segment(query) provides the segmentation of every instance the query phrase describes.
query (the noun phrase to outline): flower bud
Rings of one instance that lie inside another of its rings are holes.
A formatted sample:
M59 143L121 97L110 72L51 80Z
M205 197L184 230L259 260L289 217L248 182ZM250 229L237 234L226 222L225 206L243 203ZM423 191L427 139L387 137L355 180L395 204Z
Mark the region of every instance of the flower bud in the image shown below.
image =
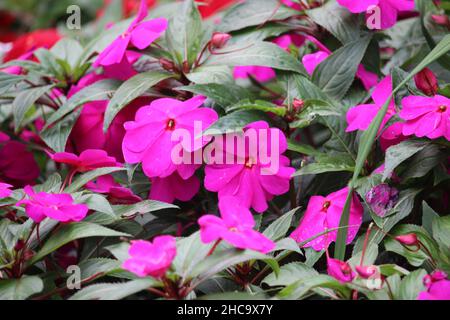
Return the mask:
M226 33L214 32L211 39L211 46L219 49L224 47L231 37L231 35Z
M396 236L395 239L396 240L402 244L408 246L414 246L419 244L418 239L416 234L411 233L411 234Z
M365 279L368 279L372 277L378 273L378 271L376 267L374 266L355 266L355 269L359 276Z
M450 20L448 16L444 14L440 15L431 15L431 17L434 22L435 23L439 25L444 26L448 28L450 28Z
M301 110L304 106L304 101L302 99L294 98L293 101L293 107L295 112L297 112L301 111Z
M429 69L425 67L422 71L415 75L414 79L416 84L417 88L427 95L432 96L436 95L439 88L437 79L433 72Z

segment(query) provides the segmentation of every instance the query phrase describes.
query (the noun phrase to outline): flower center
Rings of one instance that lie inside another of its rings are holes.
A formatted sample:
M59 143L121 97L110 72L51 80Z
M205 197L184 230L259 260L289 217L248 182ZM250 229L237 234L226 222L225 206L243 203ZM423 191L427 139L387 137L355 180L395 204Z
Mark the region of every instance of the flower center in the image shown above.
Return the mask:
M175 120L173 119L169 119L166 124L166 130L174 130L175 126Z
M121 38L123 39L131 34L128 32L123 32L125 33L121 34Z
M239 230L235 227L231 227L230 229L229 227L229 231L232 232L236 232Z
M331 203L330 201L327 201L323 204L322 211L327 212L328 208L330 207Z
M441 105L440 107L439 105L438 112L442 113L447 111L447 106L443 105Z
M351 267L346 263L342 265L341 268L342 271L344 275L350 275L352 272Z

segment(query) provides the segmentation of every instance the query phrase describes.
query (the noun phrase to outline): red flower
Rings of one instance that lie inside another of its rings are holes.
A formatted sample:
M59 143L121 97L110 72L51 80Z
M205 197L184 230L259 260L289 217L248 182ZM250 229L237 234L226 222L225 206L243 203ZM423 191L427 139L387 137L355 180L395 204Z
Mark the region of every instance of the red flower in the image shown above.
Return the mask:
M198 8L203 18L207 18L214 15L220 11L223 10L228 7L237 2L237 0L196 0L199 4Z
M137 14L138 10L139 10L140 0L122 0L122 11L124 15L125 18L130 17L136 14ZM97 18L99 18L104 15L105 9L111 2L111 0L104 0L104 4L102 8L97 12ZM148 9L154 7L157 1L158 0L146 0L147 5Z
M13 42L11 50L6 54L4 58L4 62L10 61L18 58L26 53L39 48L51 48L61 37L58 32L54 29L41 29L20 36Z

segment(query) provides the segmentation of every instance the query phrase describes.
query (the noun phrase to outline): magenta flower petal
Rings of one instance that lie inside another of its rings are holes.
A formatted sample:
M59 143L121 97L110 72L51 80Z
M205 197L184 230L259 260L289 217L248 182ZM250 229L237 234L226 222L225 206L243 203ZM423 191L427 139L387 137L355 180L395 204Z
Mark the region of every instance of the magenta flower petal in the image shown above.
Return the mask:
M167 29L168 23L167 19L161 18L151 20L142 22L135 27L131 34L131 43L137 48L141 50L145 49L152 43L161 36L162 33Z
M126 50L131 39L131 35L121 35L116 39L104 50L100 54L94 62L94 66L107 66L120 63L124 57Z
M12 191L9 189L13 187L13 186L9 184L3 183L0 182L0 199L8 197L11 195Z
M338 3L342 6L347 8L350 12L355 13L361 13L367 11L367 9L371 6L378 5L380 1L384 1L382 0L337 0Z
M311 54L307 54L302 58L302 62L305 67L305 68L309 75L312 75L317 66L322 62L329 57L330 54L326 52L322 51L318 51L318 52Z

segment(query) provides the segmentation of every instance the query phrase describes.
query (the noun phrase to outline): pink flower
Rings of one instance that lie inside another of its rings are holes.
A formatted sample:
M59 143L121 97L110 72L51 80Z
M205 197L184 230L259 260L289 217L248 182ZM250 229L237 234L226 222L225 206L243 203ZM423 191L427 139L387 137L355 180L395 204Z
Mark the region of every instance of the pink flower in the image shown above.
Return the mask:
M291 46L297 47L301 47L304 43L305 41L305 37L301 35L297 34L285 34L274 39L272 42L276 44L280 47L287 51L290 51Z
M112 42L108 47L101 52L94 63L94 66L106 66L120 63L124 57L126 51L131 41L133 46L141 50L146 48L157 39L158 39L167 28L168 21L163 18L154 19L146 21L143 21L148 13L146 1L142 1L136 18L132 22L126 31Z
M176 255L176 242L174 237L166 235L164 236L159 236L154 238L152 242L141 240L131 241L131 245L128 252L130 257L123 263L122 267L127 270L141 277L151 276L157 278L163 277L170 266Z
M104 66L103 69L103 75L108 78L118 79L124 81L128 79L137 74L137 73L133 67L133 64L140 58L141 54L133 51L126 51L124 56L120 62L116 64L112 65Z
M69 164L72 168L72 169L78 172L85 172L104 167L111 167L120 166L120 164L116 162L115 158L108 156L106 152L102 150L96 150L91 149L83 151L79 156L72 153L64 152L56 153L50 156L55 162Z
M395 188L391 187L387 184L380 184L370 189L365 196L367 203L375 214L383 218L396 204L399 198L399 191Z
M177 171L184 180L191 177L198 166L187 164L175 164L172 158L172 150L181 144L184 150L188 152L193 152L202 148L209 140L198 136L202 132L196 132L194 125L201 124L202 130L205 129L218 119L218 115L213 109L207 108L199 108L205 100L205 97L197 96L186 101L185 102L170 98L164 98L153 101L150 105L140 108L136 114L135 121L126 122L124 125L126 132L122 146L125 161L132 164L142 162L143 171L149 177L166 177ZM172 133L178 129L182 129L188 134L191 139L187 141L181 137L172 142Z
M403 129L404 123L400 122L396 122L391 125L384 130L380 137L380 142L381 148L384 152L385 151L391 146L396 145L407 139L407 137L403 135Z
M375 104L366 104L355 106L348 110L347 117L348 126L345 132L349 132L357 130L366 130L376 116L379 111L392 94L392 80L390 76L386 76L376 87L372 94L372 98ZM395 113L395 103L393 98L388 106L388 110L382 122L381 128L383 128Z
M303 55L302 62L305 68L309 75L312 75L317 66L331 55L332 53L328 48L315 38L310 36L305 37L315 44L320 50L315 53ZM357 68L356 77L360 79L365 89L369 90L377 84L378 80L378 76L374 73L367 71L361 63Z
M70 135L68 144L67 151L75 153L79 153L88 149L101 149L106 151L109 155L113 156L120 162L124 161L122 150L122 141L126 131L123 127L124 122L129 121L133 119L138 108L150 102L149 98L140 97L134 100L118 113L112 122L106 133L103 132L103 128L104 116L108 102L107 100L89 102L83 105L81 113ZM72 96L84 87L92 84L102 79L106 79L104 75L98 75L91 73L81 79L76 86L72 86L69 92L68 97Z
M8 141L2 146L0 146L0 181L8 182L16 186L23 186L27 184L33 184L39 176L39 167L32 153L28 151L26 145L16 141Z
M339 282L344 283L352 282L352 281L356 275L356 274L352 269L350 265L346 262L328 257L327 258L327 270L328 274L338 280Z
M424 278L424 284L428 290L420 292L419 297L418 295L418 300L450 300L450 282L447 278L447 274L442 271L437 270L430 275L426 275Z
M325 197L319 196L312 196L308 204L307 209L298 227L290 236L299 243L304 242L330 229L338 228L348 192L349 192L347 187ZM347 238L347 243L351 243L355 237L359 229L362 222L363 208L356 195L353 195L350 211L349 224ZM315 238L304 245L303 247L312 247L314 250L319 251L327 248L331 242L335 241L337 236L337 229Z
M86 185L86 189L90 190L97 193L108 194L108 200L113 204L133 204L138 202L142 200L139 196L135 195L131 190L120 185L119 183L115 182L113 176L109 175L105 175L97 178L96 181L89 181Z
M21 200L16 204L17 206L24 205L26 213L34 222L39 223L46 217L59 221L64 222L80 221L84 219L89 209L85 204L74 204L72 196L69 194L54 194L43 192L35 193L31 186L25 186L24 191L28 198Z
M0 182L0 199L8 197L11 195L12 191L9 189L13 187L13 186L9 184L3 183Z
M398 18L399 12L408 11L413 11L415 7L414 0L357 0L359 1L351 0L336 0L340 5L346 7L350 12L355 13L360 13L369 11L374 6L378 6L380 10L381 25L381 29L386 29L392 27L397 22Z
M168 203L173 203L175 200L184 201L184 202L189 201L197 194L200 188L200 182L198 178L194 175L186 179L184 179L180 176L178 172L173 172L170 176L162 178L158 177L151 178L151 182L152 184L149 196L149 199L156 200Z
M233 75L235 79L239 79L240 78L245 79L249 77L249 75L253 77L260 82L266 82L271 80L275 78L276 76L275 72L272 68L268 67L260 66L238 66L234 68Z
M418 137L427 137L431 139L435 139L440 137L444 137L448 140L450 140L450 99L439 95L432 97L410 96L403 99L402 104L403 107L399 115L403 119L407 121L403 126L403 134L406 136L415 135Z
M268 208L267 201L272 199L276 195L285 194L289 189L289 179L296 169L289 167L290 163L288 158L282 155L287 149L287 141L283 133L278 128L272 128L264 121L258 121L247 125L244 129L244 133L254 132L257 138L256 145L252 153L250 146L244 149L241 154L236 146L247 144L245 135L240 134L226 136L227 140L237 141L233 150L226 150L227 143L216 137L212 145L216 153L213 159L208 159L205 171L205 188L210 191L218 192L219 200L225 197L232 196L246 208L252 208L261 213ZM266 150L269 160L261 158ZM227 162L226 160L231 154L232 160Z
M0 131L0 143L3 143L9 141L10 139L8 135Z
M299 3L293 2L295 1L287 0L281 0L282 3L287 6L290 7L295 10L302 10L304 9L302 5Z
M236 202L233 198L225 197L219 201L219 206L221 218L214 215L206 215L201 217L198 221L200 226L201 240L205 243L209 243L221 239L227 241L235 247L241 249L248 249L265 253L270 251L276 246L272 241L260 233L254 230L255 222L250 211Z

